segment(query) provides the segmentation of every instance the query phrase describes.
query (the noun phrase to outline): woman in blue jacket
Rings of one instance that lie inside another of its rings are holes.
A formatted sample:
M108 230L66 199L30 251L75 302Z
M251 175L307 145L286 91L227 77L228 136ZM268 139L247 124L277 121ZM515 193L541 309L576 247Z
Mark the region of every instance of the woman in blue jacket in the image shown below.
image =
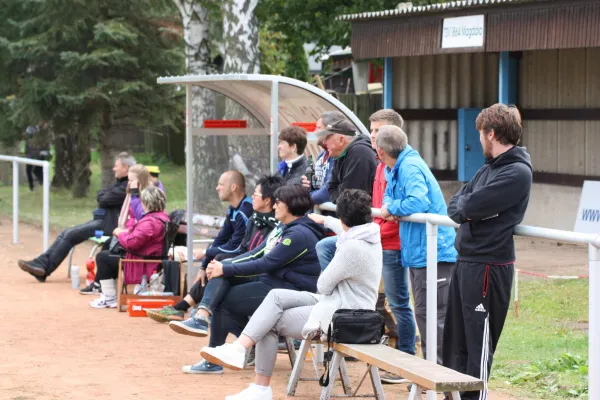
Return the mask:
M211 332L209 346L214 347L224 344L229 332L240 332L248 320L272 289L288 289L300 291L316 292L316 284L321 271L315 248L317 242L324 237L324 228L304 215L314 206L308 192L302 185L285 185L275 192L275 218L281 222L263 244L252 251L222 262L212 261L207 268L208 283L202 300L194 317L182 322L171 321L169 326L178 333L203 337L208 335L209 319L212 315L210 326ZM203 361L195 365L183 368L185 373L218 373L210 363Z

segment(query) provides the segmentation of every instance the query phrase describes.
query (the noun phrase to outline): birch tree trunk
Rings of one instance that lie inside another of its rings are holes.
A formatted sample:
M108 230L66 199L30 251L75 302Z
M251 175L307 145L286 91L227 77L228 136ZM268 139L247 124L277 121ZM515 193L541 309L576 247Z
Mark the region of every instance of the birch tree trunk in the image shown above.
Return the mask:
M193 172L194 186L194 209L199 212L221 214L223 207L216 195L215 188L221 173L228 169L228 164L229 157L226 136L195 136L193 138L193 150L194 168ZM212 65L209 48L209 14L205 1L197 0L172 0L181 13L184 32L186 63L187 74L209 74L214 72ZM194 86L191 115L192 127L202 127L204 120L215 118L215 107L216 103L215 92Z
M260 72L259 35L258 19L254 13L259 0L224 0L222 4L223 26L223 43L222 52L224 60L224 73L241 73L256 74ZM268 127L266 127L265 136L230 136L229 141L229 150L232 157L231 166L245 174L249 192L253 190L257 176L269 173L269 144ZM249 127L261 127L256 119L248 113L245 109L229 99L226 103L225 119L247 119Z

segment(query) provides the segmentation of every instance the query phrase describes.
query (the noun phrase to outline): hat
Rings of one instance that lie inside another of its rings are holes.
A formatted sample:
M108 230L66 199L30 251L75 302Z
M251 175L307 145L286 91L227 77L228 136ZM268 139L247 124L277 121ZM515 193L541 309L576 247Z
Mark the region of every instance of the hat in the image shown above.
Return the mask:
M318 131L314 134L318 137L324 137L333 134L341 134L351 136L357 135L357 130L354 124L345 119L343 120L336 121L326 126L327 127L323 130Z
M157 166L146 166L146 168L151 175L156 175L157 177L159 173L160 175L160 168Z

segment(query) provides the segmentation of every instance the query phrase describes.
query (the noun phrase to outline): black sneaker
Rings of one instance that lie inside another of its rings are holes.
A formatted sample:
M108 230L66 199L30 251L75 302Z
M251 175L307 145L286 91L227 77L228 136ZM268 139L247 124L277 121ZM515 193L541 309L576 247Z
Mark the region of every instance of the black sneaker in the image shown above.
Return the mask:
M43 265L40 264L34 260L30 261L28 261L18 260L18 265L22 270L31 274L37 277L46 277L46 271Z
M100 285L96 282L92 282L91 284L84 288L78 292L82 295L88 295L99 294L101 293L101 289Z
M47 277L46 275L42 276L38 276L31 273L29 274L31 275L35 278L41 283L44 283L45 282Z

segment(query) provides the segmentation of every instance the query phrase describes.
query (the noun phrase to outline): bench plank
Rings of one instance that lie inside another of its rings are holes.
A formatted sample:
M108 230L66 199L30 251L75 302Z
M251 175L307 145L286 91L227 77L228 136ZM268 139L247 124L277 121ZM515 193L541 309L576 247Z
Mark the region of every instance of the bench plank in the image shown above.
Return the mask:
M399 375L424 388L438 392L467 391L476 391L485 388L482 380L455 371L450 369L383 345L370 345L342 344L336 343L334 349L344 355L354 357L362 361L386 371Z

